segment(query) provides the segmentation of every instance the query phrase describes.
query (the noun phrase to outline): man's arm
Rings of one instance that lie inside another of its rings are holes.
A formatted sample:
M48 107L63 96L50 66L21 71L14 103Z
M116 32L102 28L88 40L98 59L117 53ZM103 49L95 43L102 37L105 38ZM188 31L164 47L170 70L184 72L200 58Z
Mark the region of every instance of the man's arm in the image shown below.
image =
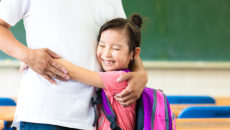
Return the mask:
M55 58L61 58L57 54L46 48L42 49L30 49L25 46L17 40L16 39L13 35L10 30L9 30L11 26L4 21L0 19L0 50L1 50L7 54L17 59L26 63L30 68L36 72L41 75L52 83L56 83L55 82L52 78L53 77L62 80L69 80L69 76L67 75L67 71L59 64L52 59Z
M143 91L147 83L148 79L147 73L144 68L140 57L138 55L137 58L135 58L134 68L132 69L135 71L125 74L118 79L118 81L121 81L128 80L128 84L127 88L120 93L115 96L116 100L119 101L122 106L128 106L134 103L139 98Z

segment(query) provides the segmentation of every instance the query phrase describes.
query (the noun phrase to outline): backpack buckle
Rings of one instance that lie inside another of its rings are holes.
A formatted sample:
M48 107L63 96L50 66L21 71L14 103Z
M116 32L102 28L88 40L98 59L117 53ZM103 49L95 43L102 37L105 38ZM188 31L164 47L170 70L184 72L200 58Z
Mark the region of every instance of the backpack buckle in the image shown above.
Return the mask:
M115 121L114 123L112 123L110 124L110 128L113 130L121 130L121 129L117 124Z

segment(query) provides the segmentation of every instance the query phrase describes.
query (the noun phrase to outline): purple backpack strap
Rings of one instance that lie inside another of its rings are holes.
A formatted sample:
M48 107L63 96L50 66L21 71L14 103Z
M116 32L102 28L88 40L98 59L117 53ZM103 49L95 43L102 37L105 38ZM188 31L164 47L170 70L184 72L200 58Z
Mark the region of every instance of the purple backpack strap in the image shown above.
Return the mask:
M114 111L113 111L110 103L103 89L102 92L102 98L103 110L106 117L109 115L110 115L116 120L117 117L116 116L114 113Z
M142 96L144 111L144 129L147 130L153 130L155 117L156 107L157 100L156 99L156 91L153 91L155 90L149 88L145 88L143 91Z
M121 70L128 73L129 72L131 72L131 71L127 69L126 69Z
M116 122L117 117L116 116L113 110L108 98L105 93L103 89L101 92L102 96L102 102L103 108L102 106L103 110L103 111L107 119L110 123L110 128L113 130L121 130L121 129Z
M166 130L172 130L172 122L171 111L169 103L166 95L164 94L162 95L164 95L165 109L165 118L166 126Z

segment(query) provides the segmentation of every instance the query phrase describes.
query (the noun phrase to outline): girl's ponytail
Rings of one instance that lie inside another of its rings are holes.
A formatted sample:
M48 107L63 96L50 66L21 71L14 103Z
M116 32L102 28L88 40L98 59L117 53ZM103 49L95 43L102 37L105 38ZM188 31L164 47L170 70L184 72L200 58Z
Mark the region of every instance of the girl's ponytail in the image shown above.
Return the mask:
M131 22L135 25L140 29L141 29L143 21L141 16L138 14L134 14L132 15L131 16Z

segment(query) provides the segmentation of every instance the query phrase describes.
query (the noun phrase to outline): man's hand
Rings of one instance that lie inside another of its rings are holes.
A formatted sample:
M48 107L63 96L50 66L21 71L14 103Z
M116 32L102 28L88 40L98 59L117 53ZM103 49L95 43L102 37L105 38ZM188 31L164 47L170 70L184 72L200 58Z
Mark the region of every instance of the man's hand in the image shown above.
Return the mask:
M36 72L41 75L52 83L56 83L55 82L51 77L56 78L62 80L69 80L69 76L67 75L67 71L60 65L53 60L55 58L60 58L60 56L59 56L50 50L46 48L47 49L30 49L28 48L16 39L10 30L9 30L11 26L7 23L1 19L0 20L0 50L9 55L27 64L30 68Z
M57 54L47 48L44 48L40 49L30 49L25 58L24 62L33 70L45 78L49 81L54 84L56 83L53 78L60 79L58 80L66 81L70 79L70 78L67 74L67 70L64 68L59 64L52 59L57 58L61 58Z
M125 74L118 78L119 83L121 81L127 80L128 81L128 85L127 88L120 93L115 95L115 99L123 106L125 107L130 105L136 102L139 98L143 91L147 83L148 78L147 73L146 71L140 71L136 72L130 72Z

